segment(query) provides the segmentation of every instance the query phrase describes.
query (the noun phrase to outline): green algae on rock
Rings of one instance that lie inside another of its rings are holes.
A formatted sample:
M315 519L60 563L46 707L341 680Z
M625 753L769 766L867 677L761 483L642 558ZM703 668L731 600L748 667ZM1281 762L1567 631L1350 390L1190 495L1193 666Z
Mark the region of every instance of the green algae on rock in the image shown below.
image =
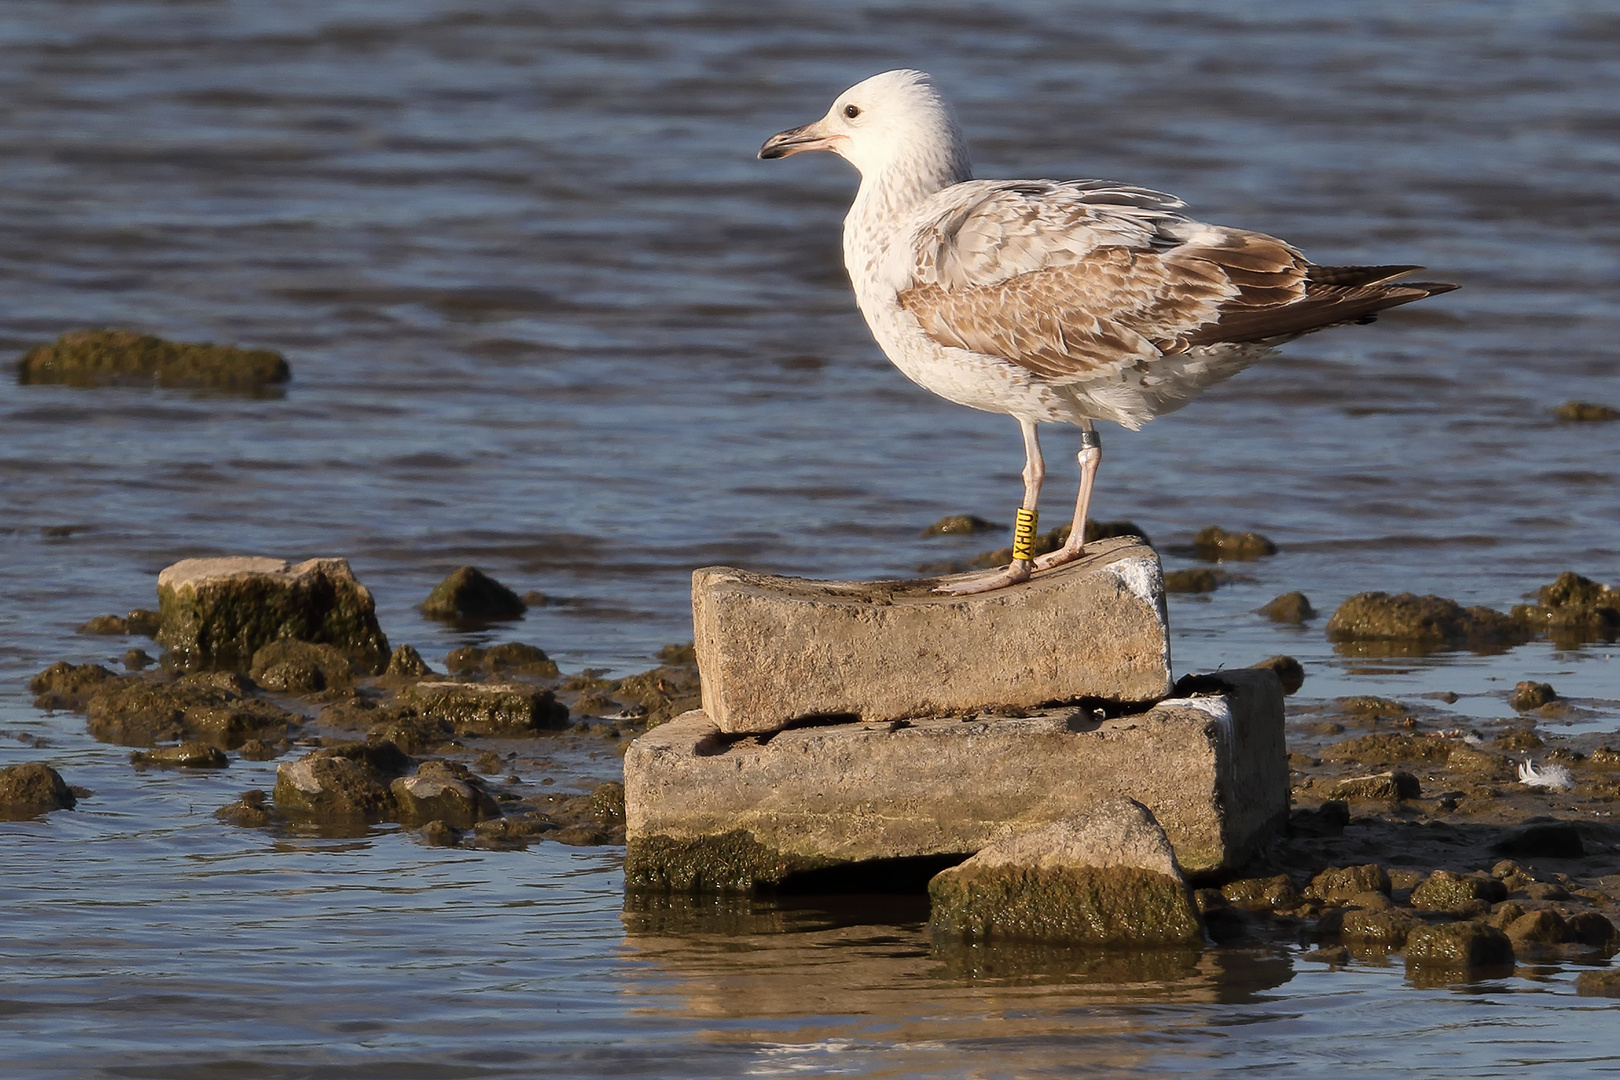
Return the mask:
M279 764L273 795L277 809L290 815L313 818L374 823L390 818L395 813L395 804L389 789L383 785L377 770L354 758L316 751L296 760Z
M36 346L25 354L18 365L18 381L22 384L64 384L78 386L126 385L237 390L255 390L289 381L291 372L284 358L275 351L200 343L181 343L124 329L66 332L52 344Z
M624 872L626 890L637 891L694 893L748 893L778 885L793 873L818 869L832 862L824 859L791 856L760 843L746 830L736 830L724 834L687 838L658 835L630 838L625 849Z
M250 661L249 673L258 684L271 692L295 695L307 695L329 690L344 690L354 686L354 675L350 660L333 645L312 643L291 638L280 638L256 650Z
M1286 875L1279 874L1270 877L1243 879L1227 883L1220 890L1222 897L1233 905L1250 911L1291 909L1299 905L1300 895L1292 880Z
M1346 599L1327 622L1326 631L1329 640L1349 646L1381 646L1370 650L1362 648L1351 651L1396 655L1416 654L1450 648L1490 648L1522 644L1532 636L1522 622L1486 607L1463 607L1452 600L1432 595L1419 596L1407 593L1392 595L1382 592L1364 592Z
M1527 680L1517 683L1509 703L1517 711L1531 711L1558 700L1559 696L1550 684Z
M949 535L962 535L990 531L1001 531L1007 527L1003 524L997 524L971 514L957 514L944 517L923 530L919 535L926 537Z
M23 820L56 810L73 808L77 801L75 794L52 767L39 762L26 762L0 768L0 820Z
M1601 404L1575 401L1569 401L1555 408L1554 413L1557 419L1567 422L1604 422L1620 420L1620 409Z
M269 702L245 698L238 692L208 683L182 680L164 685L141 678L125 678L93 695L87 707L89 733L99 741L142 747L183 740L200 740L229 750L253 738L282 738L301 718Z
M132 764L148 766L191 768L225 768L230 764L226 754L216 746L193 740L174 745L158 747L148 751L134 751L130 758Z
M556 701L552 691L518 683L489 683L425 682L405 686L400 696L428 719L446 721L459 735L491 735L522 736L567 727L569 709Z
M1276 597L1258 609L1258 613L1275 622L1297 625L1316 617L1317 613L1303 592L1293 591Z
M1497 903L1506 899L1507 891L1500 881L1481 874L1461 874L1444 870L1436 870L1412 891L1410 903L1413 908L1437 911L1453 911L1465 909L1474 902Z
M471 829L480 821L500 817L500 807L484 788L481 780L458 762L430 761L422 764L414 775L393 779L389 789L397 806L396 820L407 826L423 825L436 820L456 829Z
M1199 594L1213 592L1225 581L1224 576L1216 571L1205 568L1195 568L1166 571L1163 575L1165 593L1188 594Z
M1466 921L1435 925L1425 924L1414 927L1405 938L1405 957L1408 964L1424 964L1455 967L1478 967L1511 964L1514 958L1512 942L1502 931L1479 922Z
M367 673L381 672L389 657L388 642L377 622L372 594L356 580L344 558L316 558L296 564L273 558L233 557L183 560L161 571L158 586L162 623L158 640L169 648L172 663L183 670L216 669L245 670L257 651L282 637L332 646Z
M1305 897L1331 902L1342 902L1362 892L1377 892L1388 895L1391 890L1391 883L1387 871L1379 864L1364 864L1349 867L1325 869L1314 877L1305 891Z
M417 650L409 644L401 644L395 648L389 659L384 675L388 679L404 681L416 681L435 674Z
M1218 526L1208 526L1195 535L1192 546L1198 557L1213 561L1250 561L1276 554L1279 548L1268 538L1258 533L1231 533Z
M122 677L102 665L92 664L74 665L64 661L58 661L33 677L29 683L29 688L35 695L34 706L43 709L80 711L86 708L90 698L110 684L120 682Z
M510 619L522 617L528 606L514 591L472 566L463 566L452 572L432 590L420 607L422 614L429 618L447 621L473 621L487 619Z
M1553 582L1538 589L1537 604L1514 606L1511 617L1552 637L1557 644L1577 644L1590 640L1612 639L1620 636L1620 591L1570 571L1565 571Z
M452 674L461 675L477 672L499 675L508 674L548 678L558 678L559 669L543 650L535 646L518 642L510 642L488 647L464 646L451 651L446 658L446 667Z
M929 882L930 924L935 933L950 937L1036 941L1058 944L1141 945L1197 944L1204 936L1197 910L1164 832L1147 808L1131 800L1115 800L1100 805L1080 818L1055 822L986 847L962 864L941 871Z

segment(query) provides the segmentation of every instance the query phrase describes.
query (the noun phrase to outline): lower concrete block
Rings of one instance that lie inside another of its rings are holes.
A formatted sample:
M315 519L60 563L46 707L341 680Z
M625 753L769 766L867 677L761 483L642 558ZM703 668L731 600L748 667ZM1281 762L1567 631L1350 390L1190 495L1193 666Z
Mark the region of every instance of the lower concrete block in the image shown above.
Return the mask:
M854 722L743 736L726 734L702 711L692 711L636 739L625 758L628 888L683 891L744 891L781 884L797 872L882 860L966 855L1027 830L1079 816L1106 800L1133 799L1147 806L1164 830L1184 871L1195 876L1237 867L1288 817L1288 786L1281 685L1270 670L1236 670L1182 681L1184 697L1167 699L1142 712L1102 720L1082 709L1041 710L1023 718L949 717L878 723Z

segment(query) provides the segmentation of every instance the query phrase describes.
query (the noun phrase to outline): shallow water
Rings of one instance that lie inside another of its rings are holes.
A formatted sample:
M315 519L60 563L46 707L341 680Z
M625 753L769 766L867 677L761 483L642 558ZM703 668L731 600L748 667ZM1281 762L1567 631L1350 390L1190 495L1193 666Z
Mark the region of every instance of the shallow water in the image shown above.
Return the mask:
M100 324L284 350L296 376L283 395L258 399L138 389L0 386L0 725L0 763L43 758L96 794L75 812L3 826L0 1058L16 1076L1085 1075L1500 1075L1557 1060L1549 1075L1616 1070L1612 1004L1571 996L1569 970L1529 968L1473 987L1416 987L1398 967L1322 971L1287 945L1209 952L1172 977L1023 969L1017 957L975 964L932 954L913 911L751 909L655 931L621 916L616 852L541 845L524 853L438 852L385 829L359 841L281 841L215 824L211 812L274 767L239 761L222 777L133 772L123 750L90 742L78 716L36 713L22 684L50 661L114 658L127 643L72 633L89 616L152 604L156 571L188 554L345 555L377 597L384 629L434 660L476 636L425 623L413 608L446 571L465 562L565 602L533 610L514 632L574 668L643 669L661 643L688 638L688 572L710 562L813 576L892 577L1002 543L1001 537L922 540L920 528L948 512L1009 520L1022 460L1014 424L936 401L888 367L851 307L836 235L854 175L832 158L752 159L765 135L817 116L841 87L887 66L926 66L957 104L982 176L1106 176L1176 192L1211 220L1278 233L1323 262L1421 262L1464 289L1359 327L1313 336L1140 434L1108 432L1095 513L1137 521L1165 548L1210 523L1267 533L1283 550L1209 597L1171 600L1178 672L1292 653L1310 672L1299 699L1456 691L1459 723L1505 716L1513 682L1541 678L1581 704L1580 730L1620 729L1620 677L1610 645L1372 662L1335 655L1320 628L1279 629L1252 612L1273 594L1302 588L1320 611L1363 589L1427 591L1504 609L1566 569L1620 581L1620 424L1558 424L1549 409L1568 398L1620 403L1612 345L1620 336L1620 18L1604 3L1358 4L1352 9L1234 3L927 5L650 3L10 0L0 12L0 353ZM1073 435L1049 432L1048 523L1064 516Z

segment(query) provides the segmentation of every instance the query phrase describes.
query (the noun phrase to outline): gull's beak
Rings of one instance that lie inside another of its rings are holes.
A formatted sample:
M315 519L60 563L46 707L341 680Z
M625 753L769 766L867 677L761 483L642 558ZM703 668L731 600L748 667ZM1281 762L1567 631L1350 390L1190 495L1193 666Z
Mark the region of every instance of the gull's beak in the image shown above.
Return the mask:
M805 151L832 149L834 140L843 136L827 134L822 121L818 121L778 133L766 141L757 154L760 159L772 159L781 158Z

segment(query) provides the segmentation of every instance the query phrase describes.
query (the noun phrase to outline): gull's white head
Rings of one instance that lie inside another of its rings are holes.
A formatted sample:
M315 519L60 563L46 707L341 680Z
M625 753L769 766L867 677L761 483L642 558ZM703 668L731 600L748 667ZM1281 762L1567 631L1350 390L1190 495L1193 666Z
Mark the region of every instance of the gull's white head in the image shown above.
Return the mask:
M810 150L829 150L845 158L867 178L898 170L918 180L932 180L943 186L972 178L965 143L950 106L941 98L928 74L914 70L893 70L870 77L840 94L824 117L812 123L776 134L763 145L758 156L768 160Z

